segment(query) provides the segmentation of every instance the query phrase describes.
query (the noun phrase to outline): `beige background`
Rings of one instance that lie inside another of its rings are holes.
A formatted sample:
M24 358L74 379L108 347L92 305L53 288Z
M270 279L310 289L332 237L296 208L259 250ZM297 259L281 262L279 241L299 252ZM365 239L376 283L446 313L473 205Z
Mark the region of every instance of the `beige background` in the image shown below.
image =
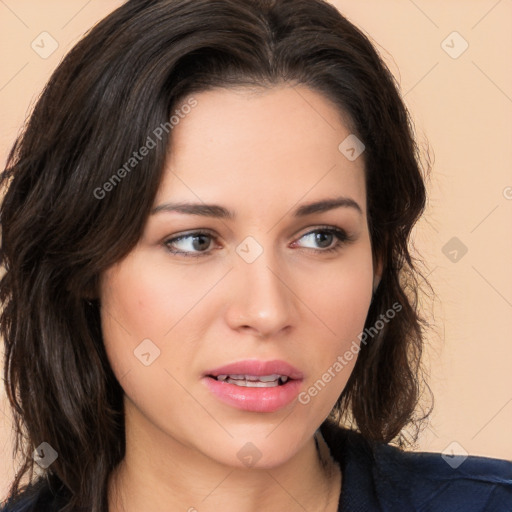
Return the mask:
M430 425L422 434L417 449L427 451L451 450L512 460L512 269L512 15L512 0L365 0L361 1L337 0L332 2L353 22L369 34L400 83L405 100L413 115L420 144L428 140L435 159L432 176L428 211L415 231L415 246L427 263L425 270L439 298L427 310L436 327L430 334L426 363L430 373L430 385L436 399ZM45 0L0 0L0 110L0 157L4 165L7 152L40 90L63 56L87 29L122 2L118 0ZM0 498L4 497L13 472L10 415L2 388L0 395ZM40 51L51 49L51 40L41 32L47 32L59 43L56 52L44 59L30 47L33 40ZM468 250L461 258L462 243Z

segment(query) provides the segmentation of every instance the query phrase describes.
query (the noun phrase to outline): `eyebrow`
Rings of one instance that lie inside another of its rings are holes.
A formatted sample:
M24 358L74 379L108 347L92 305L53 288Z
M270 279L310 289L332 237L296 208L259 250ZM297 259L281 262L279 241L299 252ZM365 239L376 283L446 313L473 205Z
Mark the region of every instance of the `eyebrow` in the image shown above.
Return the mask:
M219 205L211 204L179 202L181 203L164 203L154 208L151 212L152 215L161 212L175 212L185 214L232 220L236 217L235 213ZM326 199L304 204L294 210L293 217L304 217L316 213L320 213L342 207L355 209L359 214L363 214L362 209L356 201L347 197L339 197L331 199Z

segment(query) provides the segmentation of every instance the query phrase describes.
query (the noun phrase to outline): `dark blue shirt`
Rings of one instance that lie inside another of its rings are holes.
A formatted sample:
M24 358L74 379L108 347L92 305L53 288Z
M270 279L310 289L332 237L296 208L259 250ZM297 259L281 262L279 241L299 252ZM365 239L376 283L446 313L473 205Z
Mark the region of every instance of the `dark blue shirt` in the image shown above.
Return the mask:
M342 474L342 486L338 512L512 512L512 461L475 456L467 456L458 466L438 453L418 452L406 452L388 444L367 442L359 433L337 427L330 423L323 423L321 432L335 460L339 463ZM16 504L4 505L0 512L57 512L65 503L65 499L50 491L47 482L43 480L31 487L32 492L25 491Z
M340 429L329 423L323 423L321 431L334 457L340 465L342 473L342 489L338 511L351 512L512 512L512 461L475 456L468 456L456 469L440 453L418 452L407 452L393 446L381 443L368 443L359 433Z

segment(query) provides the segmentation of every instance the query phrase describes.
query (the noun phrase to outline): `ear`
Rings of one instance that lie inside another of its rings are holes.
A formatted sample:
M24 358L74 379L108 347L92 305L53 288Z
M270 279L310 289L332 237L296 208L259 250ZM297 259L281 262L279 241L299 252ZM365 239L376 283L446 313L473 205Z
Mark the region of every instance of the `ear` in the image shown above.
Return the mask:
M80 294L82 299L88 301L97 300L99 299L98 288L98 281L96 277L90 280L82 290Z
M384 258L380 257L376 260L374 258L374 269L373 290L373 294L375 294L381 280L384 266L383 259Z

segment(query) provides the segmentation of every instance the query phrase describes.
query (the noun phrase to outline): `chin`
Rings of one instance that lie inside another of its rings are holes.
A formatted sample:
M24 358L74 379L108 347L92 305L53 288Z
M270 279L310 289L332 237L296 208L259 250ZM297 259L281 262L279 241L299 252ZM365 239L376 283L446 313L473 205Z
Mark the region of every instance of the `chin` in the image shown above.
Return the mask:
M297 454L306 442L307 433L298 433L294 435L287 431L283 422L280 426L274 425L255 434L254 427L248 429L240 428L240 435L236 435L232 438L223 441L210 439L210 443L206 448L210 457L222 464L241 469L273 469L286 463ZM216 447L215 451L211 452L212 444ZM231 434L235 433L230 429ZM277 431L282 429L282 433Z

